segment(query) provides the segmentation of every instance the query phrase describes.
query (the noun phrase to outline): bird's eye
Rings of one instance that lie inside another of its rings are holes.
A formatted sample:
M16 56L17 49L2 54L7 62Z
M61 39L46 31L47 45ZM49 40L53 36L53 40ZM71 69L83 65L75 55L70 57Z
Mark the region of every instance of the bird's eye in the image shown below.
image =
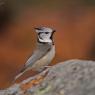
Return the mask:
M45 34L48 34L50 32L45 32Z

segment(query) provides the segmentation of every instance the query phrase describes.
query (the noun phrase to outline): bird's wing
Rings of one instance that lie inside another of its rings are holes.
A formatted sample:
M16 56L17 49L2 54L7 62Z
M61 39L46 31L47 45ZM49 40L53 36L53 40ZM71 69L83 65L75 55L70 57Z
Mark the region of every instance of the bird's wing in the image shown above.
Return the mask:
M35 50L31 57L30 57L24 65L22 69L21 69L19 74L15 77L14 81L18 79L20 77L27 71L29 70L29 66L30 68L34 63L35 65L35 62L39 60L41 58L46 54L47 54L48 50L49 52L51 48L50 44L49 46L41 47Z
M14 79L14 82L16 80L20 77L27 71L29 70L29 66L30 68L34 63L35 65L35 62L41 58L46 54L47 54L47 52L51 49L44 49L46 50L41 51L43 50L36 50L32 55L27 61L24 65L22 69L21 69L19 73Z
M34 52L30 58L29 58L25 64L25 68L27 68L27 67L32 65L41 58L46 54L47 54L47 53L50 49L50 47L43 49L38 49L35 51Z

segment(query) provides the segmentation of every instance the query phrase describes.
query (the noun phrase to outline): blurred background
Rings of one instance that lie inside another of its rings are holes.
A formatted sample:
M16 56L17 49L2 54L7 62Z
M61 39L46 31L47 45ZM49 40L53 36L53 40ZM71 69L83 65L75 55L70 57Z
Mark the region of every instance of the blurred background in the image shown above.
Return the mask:
M32 53L36 45L36 34L34 30L34 27L42 26L46 26L54 28L57 31L54 36L56 48L56 56L52 63L52 65L57 63L60 62L72 59L94 60L95 60L95 0L0 0L0 89L5 88L11 85L11 82L20 69Z

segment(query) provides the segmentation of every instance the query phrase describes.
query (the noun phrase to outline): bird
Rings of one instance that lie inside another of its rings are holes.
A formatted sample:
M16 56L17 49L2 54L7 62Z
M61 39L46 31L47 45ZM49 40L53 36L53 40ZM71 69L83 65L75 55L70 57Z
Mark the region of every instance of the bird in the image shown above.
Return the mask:
M53 37L55 30L51 28L47 27L37 27L35 28L34 28L37 34L37 46L35 50L34 48L34 51L32 55L30 57L26 62L23 67L20 71L18 75L15 76L14 80L16 80L20 77L26 72L32 69L32 70L36 71L40 73L41 72L45 69L45 66L48 66L51 62L55 56L55 46Z

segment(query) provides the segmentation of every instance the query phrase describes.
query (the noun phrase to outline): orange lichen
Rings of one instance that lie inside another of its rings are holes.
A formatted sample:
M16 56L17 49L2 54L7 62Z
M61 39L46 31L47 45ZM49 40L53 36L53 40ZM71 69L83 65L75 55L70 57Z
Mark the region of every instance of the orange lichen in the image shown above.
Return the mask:
M43 81L44 77L45 76L36 76L38 77L32 80L27 83L21 85L21 89L24 90L26 90L30 88L39 84Z

